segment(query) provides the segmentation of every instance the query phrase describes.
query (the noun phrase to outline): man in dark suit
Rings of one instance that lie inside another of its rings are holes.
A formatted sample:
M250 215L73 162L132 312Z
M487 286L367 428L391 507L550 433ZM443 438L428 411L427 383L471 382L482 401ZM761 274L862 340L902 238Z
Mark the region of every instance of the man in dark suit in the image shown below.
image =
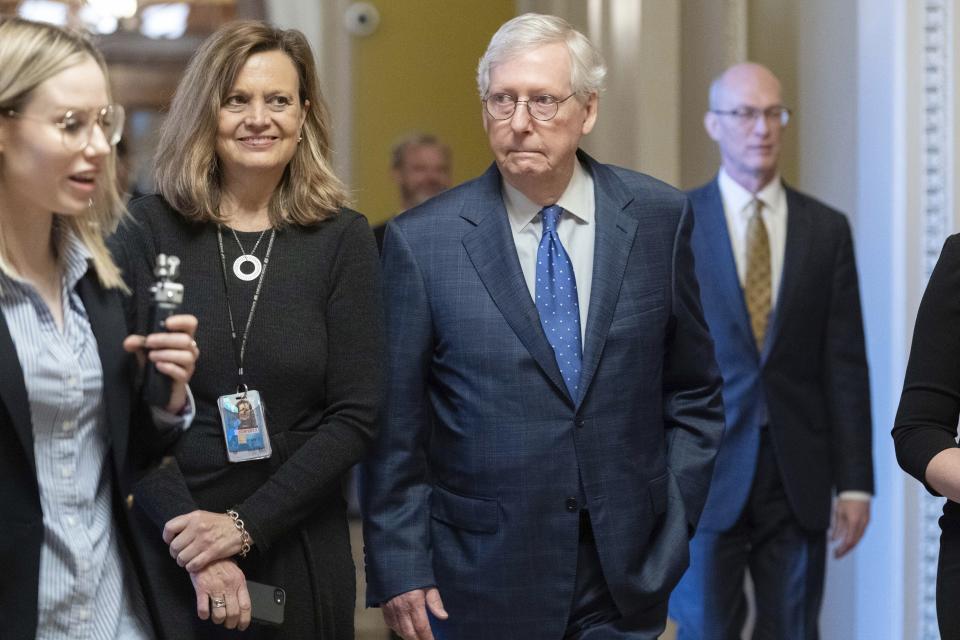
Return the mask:
M704 311L712 334L722 375L727 427L698 531L691 544L691 565L671 599L670 609L682 639L739 639L745 616L744 573L748 568L755 586L757 614L754 638L815 639L824 577L826 542L832 503L835 556L843 556L857 544L867 524L873 488L868 377L856 269L849 225L842 214L782 183L777 170L782 131L789 119L777 78L763 66L748 63L731 67L713 83L704 126L721 151L722 167L716 179L691 193L696 222L693 243Z
M690 247L691 211L683 194L647 176L596 162L577 148L595 122L605 65L591 42L560 18L528 14L506 22L492 39L478 71L484 126L496 161L484 175L440 195L389 223L383 252L390 377L385 423L365 471L364 512L369 605L382 605L387 623L406 638L655 639L665 626L667 597L688 562L688 539L697 524L723 428L719 377L701 308Z

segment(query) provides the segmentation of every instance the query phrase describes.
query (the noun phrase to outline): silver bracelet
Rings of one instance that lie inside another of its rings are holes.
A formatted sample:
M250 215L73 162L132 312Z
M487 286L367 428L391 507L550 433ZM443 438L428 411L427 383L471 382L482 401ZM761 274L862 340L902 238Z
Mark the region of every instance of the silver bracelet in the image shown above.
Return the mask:
M244 522L236 511L232 509L226 511L227 515L232 518L234 526L236 527L240 534L241 538L241 549L238 555L242 558L245 558L251 550L251 538L245 527Z

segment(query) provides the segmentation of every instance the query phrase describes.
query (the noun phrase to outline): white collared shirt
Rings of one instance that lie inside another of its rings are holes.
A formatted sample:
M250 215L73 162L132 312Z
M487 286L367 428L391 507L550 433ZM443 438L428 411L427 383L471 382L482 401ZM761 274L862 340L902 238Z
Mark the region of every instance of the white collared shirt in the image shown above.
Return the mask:
M747 262L746 249L746 235L749 220L754 211L754 200L759 199L763 204L761 214L768 233L771 259L771 305L776 306L783 268L785 249L788 211L785 192L779 174L757 193L753 194L736 182L721 168L719 172L718 183L739 280L742 288L745 282Z
M556 204L564 209L557 226L557 233L564 248L571 260L576 281L580 316L581 339L585 341L585 332L590 300L596 234L594 184L592 176L576 161L572 177L566 189ZM530 200L517 189L503 180L502 193L520 263L531 298L535 299L537 253L542 235L541 207Z

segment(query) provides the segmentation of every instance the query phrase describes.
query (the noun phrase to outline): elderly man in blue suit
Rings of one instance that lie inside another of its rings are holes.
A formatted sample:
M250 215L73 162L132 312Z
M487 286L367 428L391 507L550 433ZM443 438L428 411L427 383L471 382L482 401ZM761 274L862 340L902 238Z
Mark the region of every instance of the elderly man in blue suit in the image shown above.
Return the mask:
M366 469L364 498L368 604L382 606L387 623L407 639L654 639L665 628L667 597L688 563L688 543L704 502L723 426L719 376L700 303L690 244L692 215L685 195L645 175L599 163L577 149L594 125L605 67L599 53L585 37L560 18L529 14L508 21L494 36L477 71L483 123L496 161L484 175L442 194L389 223L383 255L388 326L390 382L385 422Z
M732 67L713 82L705 126L720 150L722 166L715 180L690 193L696 220L693 243L704 308L723 377L727 429L717 461L709 496L691 550L691 566L671 598L670 609L682 640L739 640L745 617L744 573L748 569L755 585L757 615L753 638L779 640L816 639L832 503L835 556L843 556L857 544L867 524L873 487L868 376L856 269L849 225L841 213L783 184L777 171L782 132L791 112L783 105L779 81L767 68L746 62Z

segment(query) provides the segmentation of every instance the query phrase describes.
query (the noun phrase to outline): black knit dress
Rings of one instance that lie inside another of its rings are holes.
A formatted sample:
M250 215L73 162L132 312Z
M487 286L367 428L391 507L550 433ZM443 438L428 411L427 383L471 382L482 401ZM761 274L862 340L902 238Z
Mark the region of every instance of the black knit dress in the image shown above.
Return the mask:
M363 457L374 434L382 399L383 326L377 250L365 218L349 209L312 227L288 226L278 229L246 345L245 382L261 394L273 449L270 460L228 463L216 398L236 391L238 381L215 224L189 223L158 196L147 196L131 203L132 220L124 222L111 244L133 294L127 307L130 329L145 332L153 263L158 252L179 256L185 293L182 311L199 317L197 340L202 352L190 384L197 406L197 418L178 443L173 460L141 480L135 493L135 512L144 534L162 546L161 530L167 519L198 509L221 513L232 508L238 510L255 542L253 552L237 563L249 579L286 589L285 622L281 628L254 624L242 635L197 619L195 594L187 573L172 560L146 569L153 575L148 587L161 605L155 614L167 638L215 637L352 639L355 583L342 485L348 469ZM243 282L233 275L231 266L241 251L229 228L223 231L229 298L238 332L242 334L257 281ZM237 234L246 252L251 252L260 232ZM271 234L267 230L254 255L263 260Z
M943 450L957 447L957 426L960 415L960 233L947 238L922 298L914 330L912 345L901 398L893 431L897 457L902 468L924 484L931 493L939 495L926 481L926 469L932 459ZM960 594L960 504L948 499L940 519L941 535L936 591L938 622L943 640L960 640L960 609L957 605Z

